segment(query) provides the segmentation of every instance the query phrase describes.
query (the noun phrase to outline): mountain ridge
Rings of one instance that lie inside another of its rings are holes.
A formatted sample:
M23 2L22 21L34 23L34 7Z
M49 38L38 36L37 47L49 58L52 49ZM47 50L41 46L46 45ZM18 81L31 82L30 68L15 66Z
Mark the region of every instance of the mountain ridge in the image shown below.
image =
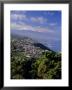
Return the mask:
M59 52L60 50L60 46L61 48L60 44L61 46L60 42L54 42L54 41L49 39L48 37L49 35L47 33L37 32L29 30L11 30L11 35L15 35L19 37L19 38L22 37L20 38L26 37L30 38L37 42L42 44L47 47L56 52Z

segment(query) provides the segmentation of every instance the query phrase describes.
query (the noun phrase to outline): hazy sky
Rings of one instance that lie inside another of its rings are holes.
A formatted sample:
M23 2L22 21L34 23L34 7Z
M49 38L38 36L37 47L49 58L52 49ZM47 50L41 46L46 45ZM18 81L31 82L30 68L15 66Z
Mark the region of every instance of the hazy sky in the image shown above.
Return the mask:
M11 27L12 29L23 30L30 30L40 32L46 32L53 31L51 32L55 31L54 32L57 30L60 31L61 25L61 12L59 11L11 11Z
M50 40L49 41L51 40L51 44L53 41L55 46L55 42L57 44L61 43L61 11L37 11L39 10L35 11L14 11L16 10L10 12L11 16L10 14L11 18L11 30L25 30L29 31L27 30L31 31L38 32L42 33L42 36L44 32L44 38L46 33L46 38Z

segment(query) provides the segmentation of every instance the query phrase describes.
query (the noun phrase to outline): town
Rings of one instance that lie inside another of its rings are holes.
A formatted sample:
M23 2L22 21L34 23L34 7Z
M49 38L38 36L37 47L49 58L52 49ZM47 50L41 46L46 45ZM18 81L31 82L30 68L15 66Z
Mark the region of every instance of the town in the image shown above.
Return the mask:
M27 37L26 37L22 39L20 39L16 38L12 39L11 44L11 49L12 51L23 52L26 57L35 57L36 58L40 56L40 54L41 56L43 52L48 51L50 50L46 50L45 48L45 50L40 47L34 45L34 43L37 43L35 42L31 39Z

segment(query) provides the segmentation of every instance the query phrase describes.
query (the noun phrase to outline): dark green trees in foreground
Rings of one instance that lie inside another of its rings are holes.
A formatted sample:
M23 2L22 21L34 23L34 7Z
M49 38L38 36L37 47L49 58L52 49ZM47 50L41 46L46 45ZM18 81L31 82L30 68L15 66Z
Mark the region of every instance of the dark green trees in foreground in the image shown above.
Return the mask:
M32 57L29 58L24 55L24 52L19 52L13 51L11 55L11 79L61 79L61 55L62 54L51 51L49 51L43 52L41 56L37 58L30 58Z

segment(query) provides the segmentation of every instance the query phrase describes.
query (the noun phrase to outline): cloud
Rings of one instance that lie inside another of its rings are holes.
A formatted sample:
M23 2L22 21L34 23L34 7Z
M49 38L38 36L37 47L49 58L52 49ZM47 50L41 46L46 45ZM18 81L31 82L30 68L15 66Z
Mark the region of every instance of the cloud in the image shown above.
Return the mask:
M49 12L44 12L45 15L52 15L50 16L54 15L54 12L53 11L47 11Z
M23 23L23 24L12 23L11 25L11 29L14 30L33 30L33 27L29 25Z
M54 12L52 11L47 12L48 15L54 15Z
M56 30L53 29L55 28L51 29L53 28L49 29L51 28L47 26L44 26L46 22L48 25L48 21L47 18L46 18L42 16L37 16L33 17L35 16L29 16L29 18L26 14L26 12L22 14L23 13L18 12L18 13L13 12L12 14L11 12L11 29L16 30L29 30L39 32L45 32L53 34L57 32ZM56 23L49 23L49 26L55 26L58 24ZM47 13L48 13L48 12L47 11ZM24 22L24 20L25 20L25 21ZM37 24L36 25L36 23L37 23ZM42 25L41 26L41 24L42 24Z
M11 20L20 20L27 19L27 16L24 14L11 14Z
M56 26L58 24L55 22L53 23L49 23L49 26Z
M20 22L22 23L18 23L15 22L11 23L11 30L28 30L37 32L41 32L53 34L57 32L53 30L51 30L47 27L38 26L34 26L24 23Z
M47 19L43 17L31 17L31 21L34 22L42 24L47 22Z

